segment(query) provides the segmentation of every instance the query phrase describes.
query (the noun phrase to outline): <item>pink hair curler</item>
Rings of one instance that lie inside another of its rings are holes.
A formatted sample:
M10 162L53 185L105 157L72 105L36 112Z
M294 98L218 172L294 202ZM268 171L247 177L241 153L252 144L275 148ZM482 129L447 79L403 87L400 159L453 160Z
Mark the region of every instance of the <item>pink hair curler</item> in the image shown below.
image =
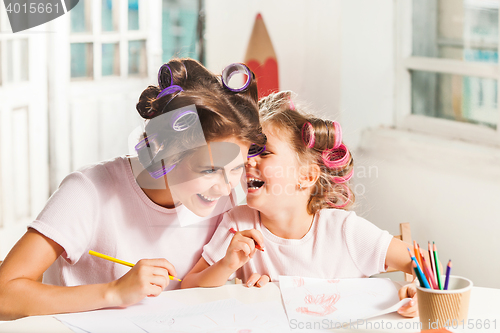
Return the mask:
M332 121L335 132L335 140L333 148L334 149L339 148L342 143L342 131L341 127L339 123L335 121Z
M323 161L325 165L329 168L338 168L346 166L349 162L351 157L350 152L344 144L341 144L338 148L334 148L323 151L322 156Z
M301 132L302 140L306 148L310 148L314 147L315 141L315 136L314 129L311 123L310 122L306 122L302 127Z
M332 181L337 184L340 184L345 183L351 179L354 173L354 167L348 174L342 177L336 176L332 177Z

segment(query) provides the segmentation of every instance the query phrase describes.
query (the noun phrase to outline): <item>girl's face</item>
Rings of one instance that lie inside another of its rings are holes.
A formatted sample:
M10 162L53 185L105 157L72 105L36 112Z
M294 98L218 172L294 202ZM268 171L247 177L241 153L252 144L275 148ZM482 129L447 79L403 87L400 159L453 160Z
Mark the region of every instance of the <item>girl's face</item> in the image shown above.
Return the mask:
M167 179L170 191L175 202L181 202L187 208L198 216L207 216L212 213L219 199L230 194L232 189L237 186L241 182L248 152L249 145L234 138L228 138L220 141L214 141L207 143L207 146L201 147L193 154L183 159L171 172L167 174Z
M265 126L264 131L267 137L266 150L261 155L249 159L246 170L248 192L247 197L247 203L249 207L265 212L266 209L274 209L296 203L298 196L296 195L299 181L299 170L300 166L295 153L292 148L287 142L280 139L287 140L287 135Z

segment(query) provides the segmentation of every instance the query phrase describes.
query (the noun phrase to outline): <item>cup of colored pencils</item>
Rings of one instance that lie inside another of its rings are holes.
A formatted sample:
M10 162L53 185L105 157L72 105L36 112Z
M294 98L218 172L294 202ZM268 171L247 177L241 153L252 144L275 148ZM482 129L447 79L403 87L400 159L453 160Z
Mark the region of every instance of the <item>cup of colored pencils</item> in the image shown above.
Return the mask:
M441 274L436 244L428 242L428 256L415 241L414 243L414 251L408 249L412 262L413 267L418 280L417 287L418 304L420 320L422 324L422 330L432 329L436 329L458 325L466 321L468 313L470 294L473 284L470 280L463 277L449 275L452 267L451 260L448 263L445 274Z

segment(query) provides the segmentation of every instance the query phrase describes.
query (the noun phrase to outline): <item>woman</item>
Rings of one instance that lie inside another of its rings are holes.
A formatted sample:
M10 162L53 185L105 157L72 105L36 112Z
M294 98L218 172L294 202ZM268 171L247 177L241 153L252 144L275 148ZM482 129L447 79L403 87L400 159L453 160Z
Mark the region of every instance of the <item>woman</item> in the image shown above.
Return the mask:
M231 208L231 199L227 196L241 179L249 148L252 143L264 144L258 119L257 90L253 74L242 64L233 64L224 70L222 80L193 59L176 59L161 67L158 78L159 86L150 86L141 94L137 107L138 112L146 121L145 130L136 147L137 157L123 156L86 167L67 176L26 233L13 248L0 268L0 320L13 319L25 316L84 311L107 307L132 305L147 296L158 296L165 288L172 289L181 287L178 281L170 281L170 276L183 277L194 264L201 252L202 247L211 237L220 219L217 213ZM138 264L131 269L88 255L89 249ZM243 73L246 79L242 87L230 88L228 82L235 73ZM44 284L36 281L44 273Z

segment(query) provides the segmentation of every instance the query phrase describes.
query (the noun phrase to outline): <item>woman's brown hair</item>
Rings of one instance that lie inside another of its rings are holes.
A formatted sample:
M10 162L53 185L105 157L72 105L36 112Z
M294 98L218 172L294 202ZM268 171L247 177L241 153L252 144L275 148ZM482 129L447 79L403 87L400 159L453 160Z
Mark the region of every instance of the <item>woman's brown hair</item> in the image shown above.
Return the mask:
M299 110L292 101L292 92L287 91L273 93L259 101L259 109L262 126L269 127L284 136L296 154L300 165L317 164L320 168L321 172L319 177L312 189L307 208L309 213L313 214L324 208L331 208L348 209L354 202L354 195L348 184L353 171L353 159L348 149L342 144L338 146L339 138L341 140L340 126L329 120L325 120ZM303 132L312 132L313 140ZM343 160L340 164L334 162Z
M161 67L158 77L159 85L155 86L151 85L143 91L136 106L137 110L143 119L151 119L175 110L191 105L195 105L203 133L205 142L232 137L249 144L254 143L260 145L265 144L263 135L259 135L261 131L258 109L258 96L256 83L253 79L247 91L239 93L234 93L223 87L220 76L214 74L208 70L204 66L194 59L186 58L182 59L173 59ZM158 136L153 139L163 143L157 146L162 150L158 153L163 156L171 156L169 163L174 164L183 157L182 153L189 145L187 141L195 139L189 138L189 131L176 136L181 139L171 141L172 135L167 139ZM162 90L173 85L178 86L183 89L157 98ZM157 127L155 131L161 130Z

